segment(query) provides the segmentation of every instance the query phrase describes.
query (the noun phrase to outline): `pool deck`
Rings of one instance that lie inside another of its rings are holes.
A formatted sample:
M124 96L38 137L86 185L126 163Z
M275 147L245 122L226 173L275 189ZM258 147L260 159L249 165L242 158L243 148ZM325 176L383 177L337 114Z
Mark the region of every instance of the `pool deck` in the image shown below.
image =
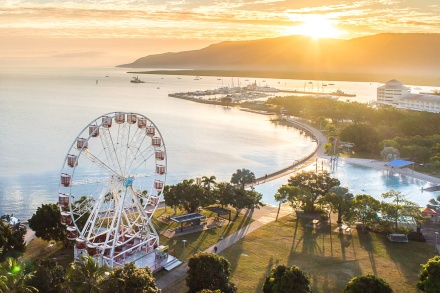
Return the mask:
M355 158L339 158L339 159L351 164L363 166L380 170L391 170L387 165L386 167L387 162L382 161L378 160L365 159ZM435 177L414 171L410 168L395 168L393 172L404 175L436 184L440 184L440 178Z

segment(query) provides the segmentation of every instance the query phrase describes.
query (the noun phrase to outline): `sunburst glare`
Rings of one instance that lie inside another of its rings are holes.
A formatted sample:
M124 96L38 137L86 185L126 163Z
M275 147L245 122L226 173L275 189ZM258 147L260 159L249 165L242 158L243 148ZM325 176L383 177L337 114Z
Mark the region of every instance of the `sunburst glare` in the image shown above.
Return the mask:
M334 38L339 37L346 32L336 28L335 25L337 22L336 20L330 19L327 16L318 14L311 14L309 15L303 15L301 20L302 24L288 28L287 33L291 35L303 35L311 37L315 39L324 38ZM298 20L297 18L294 20Z

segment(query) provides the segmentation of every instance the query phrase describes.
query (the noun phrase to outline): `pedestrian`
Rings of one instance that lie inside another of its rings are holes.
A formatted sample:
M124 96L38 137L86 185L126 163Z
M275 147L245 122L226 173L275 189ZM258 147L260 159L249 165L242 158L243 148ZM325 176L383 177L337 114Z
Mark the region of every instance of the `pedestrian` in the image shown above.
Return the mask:
M216 245L214 248L214 253L218 253L217 252L218 249Z

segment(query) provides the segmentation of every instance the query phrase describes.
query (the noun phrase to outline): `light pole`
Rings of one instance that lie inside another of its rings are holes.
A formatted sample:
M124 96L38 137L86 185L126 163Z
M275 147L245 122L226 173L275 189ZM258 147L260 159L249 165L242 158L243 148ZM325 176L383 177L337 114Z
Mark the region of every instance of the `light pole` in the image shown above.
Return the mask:
M183 252L183 258L185 261L185 251L187 239L186 241L185 239L181 241L183 241L183 247L184 245Z
M436 244L437 246L438 242L437 239L438 241L438 236L439 232L435 232L436 238Z

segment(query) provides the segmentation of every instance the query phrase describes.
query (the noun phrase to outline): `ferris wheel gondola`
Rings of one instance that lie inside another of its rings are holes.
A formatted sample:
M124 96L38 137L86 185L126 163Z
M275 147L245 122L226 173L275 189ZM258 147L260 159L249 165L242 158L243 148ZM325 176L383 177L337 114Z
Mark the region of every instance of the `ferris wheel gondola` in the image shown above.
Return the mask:
M86 254L93 256L101 265L105 264L111 267L123 264L125 256L135 251L147 254L153 251L159 244L159 237L152 223L152 217L157 207L164 188L167 170L165 145L161 133L153 122L143 115L135 113L113 112L97 117L85 127L74 140L65 157L61 171L59 193L59 204L62 222L67 226L67 238L75 242L75 259Z

